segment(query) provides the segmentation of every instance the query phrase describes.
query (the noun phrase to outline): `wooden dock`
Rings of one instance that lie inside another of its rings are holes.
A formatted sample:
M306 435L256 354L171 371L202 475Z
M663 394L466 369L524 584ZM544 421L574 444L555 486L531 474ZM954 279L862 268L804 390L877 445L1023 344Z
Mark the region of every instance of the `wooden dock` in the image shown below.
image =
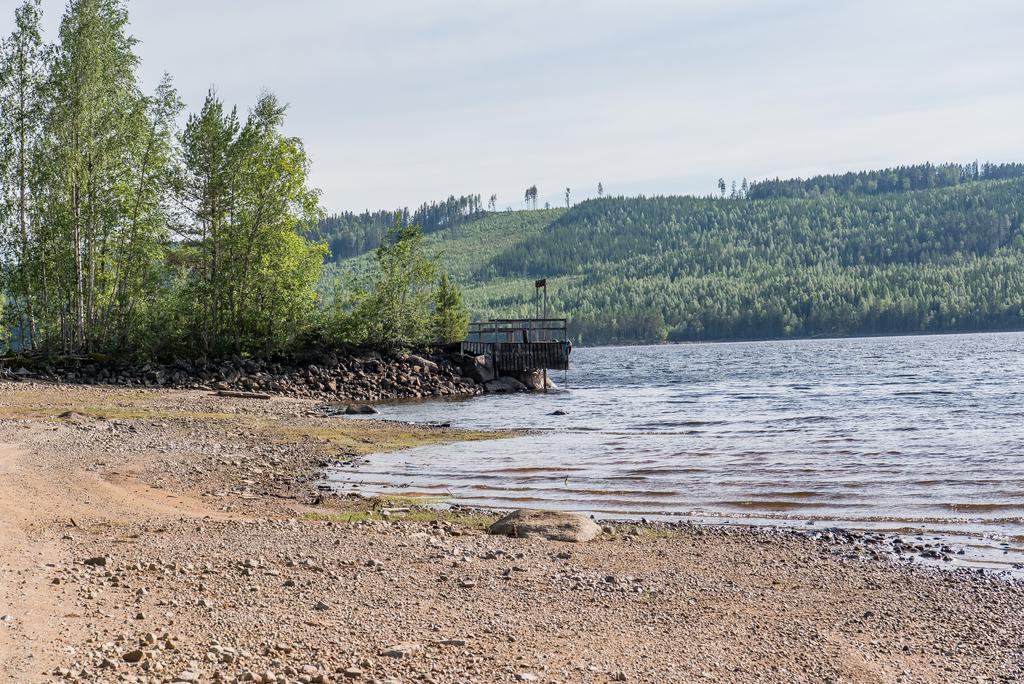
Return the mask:
M496 370L503 375L512 375L535 370L568 370L572 346L567 334L567 319L538 318L534 319L494 319L484 322L471 323L469 335L462 345L463 353L475 356L486 355L493 359Z

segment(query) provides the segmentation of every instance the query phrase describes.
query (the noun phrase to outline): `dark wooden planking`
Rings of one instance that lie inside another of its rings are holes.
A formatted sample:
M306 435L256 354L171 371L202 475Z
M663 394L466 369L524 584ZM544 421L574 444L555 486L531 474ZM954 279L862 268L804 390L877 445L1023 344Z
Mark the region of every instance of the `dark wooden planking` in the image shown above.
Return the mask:
M568 343L559 341L521 343L509 342L479 342L467 341L462 344L463 352L472 355L487 355L492 357L499 374L519 373L526 371L542 369L559 370L568 370L570 349Z

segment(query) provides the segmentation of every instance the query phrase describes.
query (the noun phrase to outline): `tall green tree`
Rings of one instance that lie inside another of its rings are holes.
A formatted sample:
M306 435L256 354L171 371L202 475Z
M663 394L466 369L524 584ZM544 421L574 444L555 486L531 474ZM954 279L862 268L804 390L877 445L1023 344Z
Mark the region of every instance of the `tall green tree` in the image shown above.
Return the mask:
M34 348L36 340L36 299L41 296L42 267L33 249L34 238L34 175L36 156L46 104L44 85L47 75L47 57L40 26L41 16L39 0L27 0L15 10L15 29L9 38L0 45L0 193L0 259L12 306L8 319L17 333L21 347Z
M463 301L462 293L452 281L448 273L442 273L434 297L434 307L432 324L434 340L441 343L450 343L465 340L469 327L469 312Z
M432 308L435 293L432 286L438 273L437 258L427 253L422 228L416 224L405 224L397 217L383 244L375 252L375 268L367 294L362 300L358 314L366 328L366 341L379 346L416 346L428 342L432 334Z
M212 91L200 114L189 119L182 137L183 168L177 187L185 209L181 230L186 240L179 258L185 327L202 353L274 352L285 348L307 326L316 302L316 288L326 248L305 238L322 217L318 191L308 186L309 160L301 141L281 133L286 109L273 95L263 95L242 126L234 110L228 113Z
M167 78L154 97L145 97L138 87L135 39L127 34L127 13L121 0L72 0L62 21L54 61L46 89L52 100L44 120L40 156L38 247L48 269L44 334L48 345L72 352L126 349L144 321L154 289L160 286L159 269L166 228L163 185L172 139L172 125L180 106Z

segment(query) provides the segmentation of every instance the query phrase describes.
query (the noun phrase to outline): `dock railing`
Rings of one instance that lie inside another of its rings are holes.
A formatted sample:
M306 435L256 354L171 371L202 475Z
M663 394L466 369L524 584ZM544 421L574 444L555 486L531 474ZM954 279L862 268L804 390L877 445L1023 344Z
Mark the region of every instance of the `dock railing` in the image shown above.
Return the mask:
M562 341L567 339L567 318L535 318L533 319L493 319L486 321L470 323L467 341L516 343Z

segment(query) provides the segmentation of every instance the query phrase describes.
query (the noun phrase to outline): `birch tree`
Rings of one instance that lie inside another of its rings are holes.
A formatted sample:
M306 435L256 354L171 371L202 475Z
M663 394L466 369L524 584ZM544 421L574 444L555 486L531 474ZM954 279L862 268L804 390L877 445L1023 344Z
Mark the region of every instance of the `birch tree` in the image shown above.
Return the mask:
M40 242L54 287L47 311L51 343L69 352L126 349L144 314L150 288L158 286L158 267L167 233L161 198L172 135L173 121L180 106L166 77L154 97L143 97L137 82L138 57L134 54L135 40L126 33L127 13L121 0L72 0L62 21L48 89L53 101L44 122Z
M0 48L0 193L0 261L3 265L10 304L8 319L16 333L22 348L33 349L36 342L36 300L44 296L43 280L44 270L33 247L35 232L33 220L35 158L46 104L43 86L47 75L47 57L40 27L41 15L39 0L27 0L15 10L15 30Z

